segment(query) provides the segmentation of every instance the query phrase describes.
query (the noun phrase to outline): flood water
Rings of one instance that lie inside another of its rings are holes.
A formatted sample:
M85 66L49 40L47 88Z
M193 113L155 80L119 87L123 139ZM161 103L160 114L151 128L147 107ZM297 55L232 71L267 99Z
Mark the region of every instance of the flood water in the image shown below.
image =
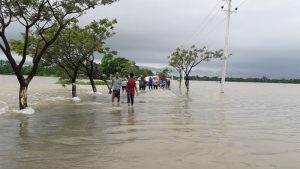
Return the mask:
M102 88L98 94L92 94L89 86L79 86L78 89L80 101L71 100L70 86L64 88L56 84L57 78L50 78L36 77L29 88L29 105L32 109L24 111L18 111L18 86L15 76L0 76L0 169L143 169L276 169L300 169L300 85L288 84L232 83L226 83L224 95L219 92L220 84L216 82L191 82L191 88L188 96L185 91L179 92L176 81L172 83L172 91L166 90L148 91L137 96L134 108L128 108L124 95L122 97L120 105L111 103L111 97L107 93L107 89Z

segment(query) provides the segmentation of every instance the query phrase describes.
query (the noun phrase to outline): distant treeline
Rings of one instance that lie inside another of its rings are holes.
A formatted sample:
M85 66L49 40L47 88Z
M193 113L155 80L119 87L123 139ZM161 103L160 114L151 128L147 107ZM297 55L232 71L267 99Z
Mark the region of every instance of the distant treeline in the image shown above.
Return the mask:
M119 72L123 75L127 75L131 71L135 72L138 75L142 74L146 76L153 76L154 74L152 71L146 68L140 67L136 65L129 60L124 58L117 58L111 57L110 60L110 65L101 64L97 64L97 70L98 68L100 74L107 74L108 78L110 73L111 74L112 74L118 71ZM56 65L46 66L41 63L39 66L36 76L54 76L56 77L67 78L66 75L65 71L60 67ZM10 64L7 60L0 60L0 74L9 75L14 75L14 72ZM28 75L30 72L33 66L29 65L23 67L22 72L24 75ZM86 77L82 72L77 76L82 76ZM131 65L132 67L128 66ZM104 59L106 58L105 56Z
M270 79L266 77L256 78L238 78L228 77L227 76L226 81L235 82L253 82L270 83L289 83L300 84L300 79ZM196 76L189 76L190 80L207 81L220 81L222 80L218 77L217 76L213 77L203 76L204 77ZM175 79L178 79L178 77L175 77Z
M56 66L41 66L43 65L39 66L37 74L39 76L55 76L60 77L64 74L62 69L60 67ZM0 74L11 75L15 74L14 73L11 66L9 62L4 60L0 60ZM23 74L28 75L32 68L32 66L24 66L23 70L22 68Z

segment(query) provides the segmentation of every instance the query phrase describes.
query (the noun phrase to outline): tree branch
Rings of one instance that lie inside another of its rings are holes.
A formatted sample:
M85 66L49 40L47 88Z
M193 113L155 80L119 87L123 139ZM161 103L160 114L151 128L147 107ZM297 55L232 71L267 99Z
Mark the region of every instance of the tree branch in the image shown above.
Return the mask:
M24 44L23 48L22 59L20 63L19 62L19 67L22 68L26 60L27 54L28 45L29 31L29 27L26 26L25 35Z
M16 1L16 4L19 9L18 10L20 13L20 15L24 20L26 24L25 24L22 22L21 21L16 15L16 17L20 23L24 26L28 26L28 21L27 20L23 14L23 10L21 8L20 3L19 5L18 1Z
M42 11L46 3L45 0L43 0L41 3L41 5L39 7L36 19L32 21L32 23L28 26L31 27L38 22L39 19L40 21Z

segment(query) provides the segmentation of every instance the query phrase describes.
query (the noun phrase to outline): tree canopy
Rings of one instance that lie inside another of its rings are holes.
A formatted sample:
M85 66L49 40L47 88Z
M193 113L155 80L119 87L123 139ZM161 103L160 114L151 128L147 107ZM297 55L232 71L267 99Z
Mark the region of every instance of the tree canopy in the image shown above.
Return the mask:
M189 89L189 76L193 68L197 66L202 62L205 61L209 61L213 58L220 58L224 55L222 50L218 50L213 52L212 51L208 51L206 47L201 48L197 48L194 44L188 49L183 49L177 48L169 57L169 64L177 70L181 72L182 71L184 72L185 76L185 84L187 88L188 91Z
M116 72L118 72L122 75L128 76L129 73L132 72L137 75L141 75L142 74L145 76L149 76L153 75L153 72L151 70L137 66L135 62L125 58L121 57L115 57L111 54L108 54L104 55L99 66L99 71L107 77L109 77Z
M0 3L0 37L1 39L0 48L7 58L17 78L20 85L19 98L20 109L23 109L27 107L27 89L30 82L36 74L39 67L39 64L45 52L55 41L58 37L60 33L67 25L75 20L87 10L93 8L97 5L104 5L112 3L118 0L2 0ZM22 40L17 42L13 40L10 43L7 36L7 29L13 29L14 25L14 22L24 27L24 31L22 32ZM28 61L28 57L32 57L32 68L26 78L23 73L24 63ZM18 52L21 58L18 63L12 54L12 50ZM39 37L36 42L29 37L35 35ZM15 46L13 49L11 45Z

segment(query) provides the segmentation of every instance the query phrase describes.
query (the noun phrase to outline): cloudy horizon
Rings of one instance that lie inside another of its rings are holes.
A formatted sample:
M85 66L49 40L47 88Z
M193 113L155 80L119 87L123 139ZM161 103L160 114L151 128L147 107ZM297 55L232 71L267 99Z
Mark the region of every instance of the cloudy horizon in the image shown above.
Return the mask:
M100 6L90 10L80 18L80 25L87 25L90 21L104 18L117 19L118 22L115 27L116 35L107 41L107 46L118 52L118 57L124 57L128 59L133 60L140 66L150 67L154 69L159 69L168 66L168 61L167 57L178 47L187 47L193 44L199 47L207 46L211 50L224 49L225 24L226 16L225 12L220 9L223 4L226 8L226 2L221 0L188 0L184 1L166 0L122 0L107 6ZM265 76L271 78L300 78L300 61L298 44L300 44L300 27L298 7L300 7L300 1L292 0L233 0L233 8L238 7L237 12L231 15L230 33L229 42L229 51L232 54L229 59L227 76L234 77L260 77ZM192 73L193 75L206 76L220 76L223 62L217 60L207 63L201 63ZM17 35L12 34L13 37Z

